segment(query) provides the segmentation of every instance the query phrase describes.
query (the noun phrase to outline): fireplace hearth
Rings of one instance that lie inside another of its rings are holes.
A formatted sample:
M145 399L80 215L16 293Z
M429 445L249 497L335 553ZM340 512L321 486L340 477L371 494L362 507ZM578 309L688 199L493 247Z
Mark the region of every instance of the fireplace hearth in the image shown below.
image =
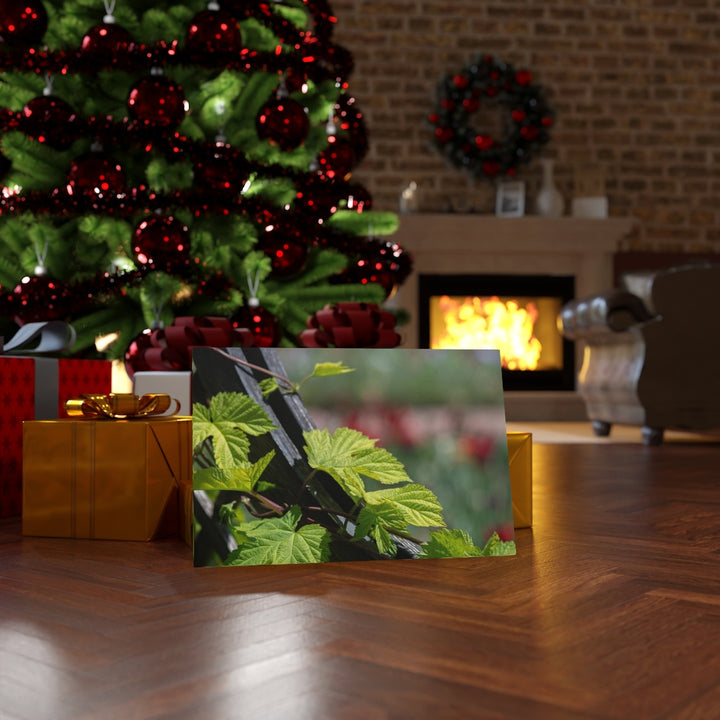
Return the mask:
M500 350L504 389L508 391L572 391L575 387L575 361L573 345L562 337L557 327L556 318L563 304L575 297L573 277L548 275L494 275L419 274L418 279L418 307L419 345L424 348L455 348L468 349L495 348Z

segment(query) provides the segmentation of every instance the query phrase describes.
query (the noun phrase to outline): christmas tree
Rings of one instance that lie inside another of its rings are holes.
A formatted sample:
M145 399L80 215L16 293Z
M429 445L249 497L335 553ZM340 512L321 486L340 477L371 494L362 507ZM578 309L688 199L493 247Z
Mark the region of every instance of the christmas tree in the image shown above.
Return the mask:
M0 181L0 334L10 337L18 324L53 319L68 320L78 333L71 353L83 357L96 356L97 337L115 338L105 353L112 358L131 357L151 328L171 326L175 318L224 317L259 346L294 345L312 314L327 305L347 301L382 303L410 272L410 257L388 237L397 227L397 216L372 210L370 193L350 176L367 151L368 140L362 114L349 91L352 57L331 39L335 18L325 0L223 1L148 2L138 0L25 0L21 3L0 1Z

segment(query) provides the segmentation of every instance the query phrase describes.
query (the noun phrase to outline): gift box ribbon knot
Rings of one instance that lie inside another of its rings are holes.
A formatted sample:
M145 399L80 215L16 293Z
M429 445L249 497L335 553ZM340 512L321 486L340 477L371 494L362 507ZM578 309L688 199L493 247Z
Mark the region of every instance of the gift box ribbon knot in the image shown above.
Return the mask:
M130 393L112 393L108 394L87 394L68 400L65 404L65 408L68 415L75 418L100 419L125 419L144 418L163 415L170 417L178 412L180 405L179 401L166 394L158 393L145 394L141 396ZM168 412L175 402L174 410Z

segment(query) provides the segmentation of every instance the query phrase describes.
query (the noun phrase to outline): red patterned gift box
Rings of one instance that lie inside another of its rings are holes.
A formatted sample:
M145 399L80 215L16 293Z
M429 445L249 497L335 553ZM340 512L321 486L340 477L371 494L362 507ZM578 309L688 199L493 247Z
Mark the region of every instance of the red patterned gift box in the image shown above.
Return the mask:
M0 357L0 518L21 515L22 503L21 477L22 473L22 420L34 418L35 413L34 397L35 377L35 361L32 359Z
M55 359L44 357L25 357L6 354L0 356L0 517L19 516L22 511L22 423L26 420L52 419L64 415L64 404L66 400L83 393L110 393L112 363L100 360ZM24 350L25 345L12 342L5 345L4 349L29 355L34 352L59 352L69 336L65 322L27 324L17 333L26 336L29 344L41 338L37 346ZM47 337L54 334L59 343L48 342Z

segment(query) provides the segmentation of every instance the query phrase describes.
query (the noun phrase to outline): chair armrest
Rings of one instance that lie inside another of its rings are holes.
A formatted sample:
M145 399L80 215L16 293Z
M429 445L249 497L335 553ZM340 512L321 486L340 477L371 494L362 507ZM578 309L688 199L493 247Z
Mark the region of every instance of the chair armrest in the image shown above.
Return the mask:
M574 339L592 334L612 332L617 333L624 332L636 324L650 320L653 316L639 297L625 290L614 290L606 293L571 301L562 308L558 318L563 336Z

